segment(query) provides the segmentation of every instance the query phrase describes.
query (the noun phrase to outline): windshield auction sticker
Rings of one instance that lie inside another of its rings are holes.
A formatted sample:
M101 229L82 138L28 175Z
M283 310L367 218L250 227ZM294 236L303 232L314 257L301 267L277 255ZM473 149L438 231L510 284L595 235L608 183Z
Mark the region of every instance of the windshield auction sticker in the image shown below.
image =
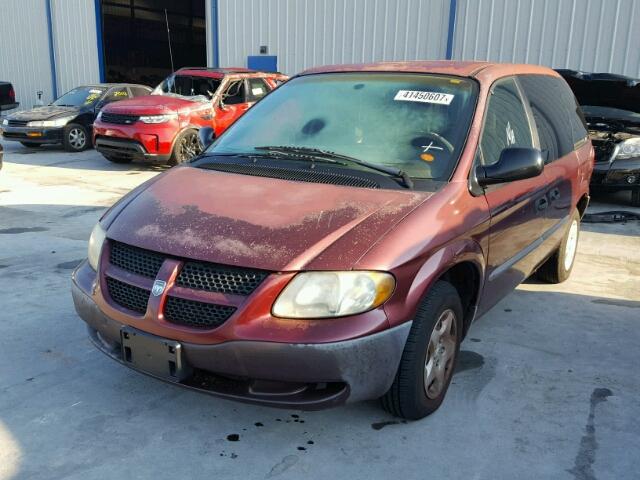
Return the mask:
M450 105L454 98L454 94L449 94L433 92L423 91L399 90L394 98L397 101L406 101L438 104L445 105Z

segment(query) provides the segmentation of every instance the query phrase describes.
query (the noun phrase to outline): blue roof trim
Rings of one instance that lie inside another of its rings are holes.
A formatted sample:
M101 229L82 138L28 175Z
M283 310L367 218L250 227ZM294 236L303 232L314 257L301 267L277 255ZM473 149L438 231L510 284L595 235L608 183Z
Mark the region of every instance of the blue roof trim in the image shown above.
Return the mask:
M97 47L99 74L100 82L105 82L105 74L104 53L103 40L102 17L102 11L101 0L95 0L95 11L96 25Z
M58 97L57 86L57 77L55 57L52 18L51 0L45 0L46 12L47 27L49 44L49 52L51 72L52 93L54 101Z
M448 31L447 35L446 58L447 60L451 60L453 56L453 47L455 30L455 26L457 10L457 0L450 0L449 19Z

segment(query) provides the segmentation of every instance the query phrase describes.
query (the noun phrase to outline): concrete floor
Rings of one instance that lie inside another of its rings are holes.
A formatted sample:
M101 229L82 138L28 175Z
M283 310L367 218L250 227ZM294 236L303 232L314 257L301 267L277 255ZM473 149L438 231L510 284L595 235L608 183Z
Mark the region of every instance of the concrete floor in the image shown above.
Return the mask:
M88 235L104 208L130 189L163 169L109 164L93 151L70 155L56 148L32 150L4 141L5 163L0 178L0 479L211 478L353 479L368 478L581 479L619 479L640 477L640 235L639 221L623 225L584 225L572 279L559 286L525 283L474 326L462 346L461 363L442 409L429 418L411 423L398 422L371 402L311 413L247 406L191 392L148 378L118 365L92 348L70 298L70 272L85 255ZM628 209L624 195L603 198L591 208ZM230 434L239 434L239 441L228 441Z

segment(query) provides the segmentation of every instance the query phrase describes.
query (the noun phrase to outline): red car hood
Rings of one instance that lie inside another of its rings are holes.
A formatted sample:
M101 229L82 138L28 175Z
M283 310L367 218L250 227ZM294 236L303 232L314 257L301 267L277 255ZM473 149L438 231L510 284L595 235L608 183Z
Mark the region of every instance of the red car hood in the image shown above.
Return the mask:
M181 111L185 109L193 109L203 105L210 106L206 103L193 101L183 98L161 95L148 95L120 101L109 104L103 108L103 112L112 113L140 115L160 114Z
M218 263L278 271L306 269L349 269L374 243L431 194L396 190L380 190L298 182L233 174L189 167L178 167L165 174L132 200L108 227L108 238L167 254Z

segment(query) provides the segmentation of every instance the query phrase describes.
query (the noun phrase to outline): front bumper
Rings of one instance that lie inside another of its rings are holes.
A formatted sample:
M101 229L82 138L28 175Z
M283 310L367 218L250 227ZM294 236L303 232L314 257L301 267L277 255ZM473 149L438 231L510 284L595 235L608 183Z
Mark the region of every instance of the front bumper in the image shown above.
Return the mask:
M118 138L113 138L101 136L95 136L94 145L95 149L104 155L109 157L128 158L135 160L156 163L165 163L170 157L170 155L162 155L155 153L149 153L145 147L140 143L134 140Z
M598 190L627 190L640 189L640 158L629 158L631 159L614 160L611 162L600 162L595 164L590 186L594 189Z
M59 144L63 142L63 133L64 127L49 127L45 128L39 127L26 127L4 126L2 128L2 138L6 140L35 143L36 144Z
M185 360L193 370L193 375L177 383L186 387L225 398L277 407L312 410L325 408L345 403L381 397L389 389L394 379L411 325L410 321L390 329L351 340L330 343L304 344L240 340L208 345L180 342ZM85 291L73 280L72 294L77 313L88 324L90 337L98 348L113 359L130 366L122 359L121 330L124 325L105 315Z
M171 154L174 140L180 129L179 121L175 120L160 124L147 124L137 121L132 124L110 124L98 119L93 124L94 146L100 151L104 150L104 154L113 154L142 161L157 162L169 160Z

